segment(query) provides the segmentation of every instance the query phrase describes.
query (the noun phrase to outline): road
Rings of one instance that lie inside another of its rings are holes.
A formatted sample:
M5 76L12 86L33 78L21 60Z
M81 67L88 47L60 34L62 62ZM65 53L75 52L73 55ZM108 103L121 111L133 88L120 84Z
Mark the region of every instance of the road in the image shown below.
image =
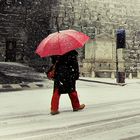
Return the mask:
M59 115L51 116L49 113L49 102L36 104L38 99L40 102L45 96L50 101L51 94L47 94L43 92L46 90L38 90L41 94L42 97L39 99L40 96L39 93L24 91L20 91L20 93L4 94L0 95L0 99L3 103L6 99L12 99L13 101L7 103L2 110L2 103L0 109L3 111L0 114L0 140L140 140L140 91L139 84L131 84L124 87L118 87L110 85L106 86L99 84L85 84L85 82L79 82L78 86L81 93L80 98L84 98L80 100L87 102L86 103L86 109L78 112L72 112L67 99L63 102L62 102L66 97L65 95L62 97L60 105L61 105L61 111ZM26 99L31 99L34 95L35 100L30 101L25 101L25 104L19 102ZM12 103L16 99L18 99L17 104L22 108L15 107L16 103ZM86 92L88 88L88 92L94 91L93 95L89 93L83 93L82 91ZM88 98L86 98L85 94L88 94ZM50 93L52 92L49 89L48 91ZM44 105L46 105L46 111ZM115 93L118 92L118 95Z

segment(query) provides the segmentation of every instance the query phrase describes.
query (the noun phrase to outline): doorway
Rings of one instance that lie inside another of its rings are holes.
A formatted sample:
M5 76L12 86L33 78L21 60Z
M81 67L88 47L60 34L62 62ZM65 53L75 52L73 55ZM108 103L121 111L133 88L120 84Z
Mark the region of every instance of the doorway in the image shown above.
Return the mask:
M6 40L6 47L5 60L7 62L15 62L16 60L16 41L14 40Z

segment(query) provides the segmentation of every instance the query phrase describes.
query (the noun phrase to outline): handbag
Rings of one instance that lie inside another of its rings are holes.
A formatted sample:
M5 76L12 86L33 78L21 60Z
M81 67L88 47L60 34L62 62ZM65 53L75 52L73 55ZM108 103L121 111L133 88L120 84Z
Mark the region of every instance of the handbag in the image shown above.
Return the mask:
M55 66L57 64L55 64L53 65L49 68L49 69L46 74L47 74L47 78L50 80L54 80L55 74Z

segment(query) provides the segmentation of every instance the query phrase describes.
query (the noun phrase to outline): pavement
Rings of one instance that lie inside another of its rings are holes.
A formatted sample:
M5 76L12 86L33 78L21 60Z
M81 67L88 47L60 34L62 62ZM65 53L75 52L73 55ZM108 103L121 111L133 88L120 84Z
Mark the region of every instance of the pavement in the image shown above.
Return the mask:
M46 79L46 74L44 73L40 73L38 72L34 69L26 65L25 65L18 63L4 62L0 62L0 92L16 91L21 90L42 88L47 87L49 87L49 83L50 81Z
M124 86L127 84L125 83L118 83L114 81L116 79L108 78L91 78L85 77L87 78L84 77L82 77L78 80L88 82L93 82L103 84L116 85L120 86Z
M0 94L0 140L136 140L140 140L140 93L140 79L126 79L126 85L124 86L113 85L105 84L105 82L110 83L116 83L116 79L106 78L99 78L79 77L82 79L92 81L102 82L103 83L88 82L77 80L77 89L79 96L80 102L86 104L85 109L77 112L72 111L71 103L67 94L61 96L60 105L60 114L55 116L50 116L50 105L52 94L52 88L47 89L27 90L4 93ZM47 84L49 82L54 82L46 80L42 83ZM54 84L50 83L52 86Z
M34 89L47 88L51 88L53 85L53 81L47 79L47 78L43 78L45 79L39 82L26 82L15 84L0 84L0 92L7 92L12 91L27 90ZM120 86L124 86L128 83L117 83L116 84L115 79L109 78L96 78L84 77L80 77L79 80L81 81L90 82L104 84L113 85Z
M4 62L0 62L0 92L4 92L13 91L34 89L43 88L48 88L52 86L51 82L54 82L49 80L48 80L45 73L41 73L37 72L32 68L26 65L18 63ZM80 77L79 80L82 81L89 82L93 82L103 84L113 85L120 86L124 86L127 84L125 83L118 83L117 84L116 79L108 78L98 78L84 77Z
M26 90L33 89L44 88L48 86L43 82L33 82L31 83L26 83L12 84L1 84L0 87L0 92L7 92L10 91L8 92L13 91Z
M16 84L20 83L40 81L44 80L44 79L46 75L42 73L37 72L35 69L24 64L18 63L4 62L0 62L0 84Z

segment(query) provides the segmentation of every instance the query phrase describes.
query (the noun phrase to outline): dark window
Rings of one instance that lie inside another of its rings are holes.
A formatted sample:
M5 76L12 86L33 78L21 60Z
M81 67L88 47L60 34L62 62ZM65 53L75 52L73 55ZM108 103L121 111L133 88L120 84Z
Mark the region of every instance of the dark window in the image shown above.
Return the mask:
M6 43L6 47L5 60L7 62L15 62L16 60L16 41L14 40L7 40Z

